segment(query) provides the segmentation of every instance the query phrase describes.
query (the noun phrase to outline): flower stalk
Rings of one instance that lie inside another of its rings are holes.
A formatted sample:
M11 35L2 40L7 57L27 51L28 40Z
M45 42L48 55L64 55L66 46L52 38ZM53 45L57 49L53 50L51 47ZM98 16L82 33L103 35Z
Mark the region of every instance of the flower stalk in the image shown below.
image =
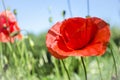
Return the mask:
M87 72L85 64L83 57L81 57L81 59L83 67L85 74L85 80L87 80Z
M118 80L117 67L115 58L112 46L110 43L110 48L113 60L115 69L116 79L117 80Z
M97 57L96 58L98 67L100 75L100 77L101 79L99 80L103 80L101 71L99 61Z
M70 0L67 0L69 12L70 12L70 16L72 17L72 12L71 7Z
M61 61L66 72L68 77L68 80L71 80L70 77L69 73L67 69L63 60L61 60Z
M4 10L6 10L6 9L5 5L4 0L2 0L2 2Z
M90 9L89 4L89 0L87 0L87 16L90 16Z

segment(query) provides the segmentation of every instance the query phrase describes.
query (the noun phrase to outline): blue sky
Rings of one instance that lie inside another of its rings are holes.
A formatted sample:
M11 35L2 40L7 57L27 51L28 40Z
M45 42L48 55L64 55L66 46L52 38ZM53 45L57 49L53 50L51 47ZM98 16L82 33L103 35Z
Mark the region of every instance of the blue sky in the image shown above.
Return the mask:
M61 15L61 13L64 9L66 12L66 18L69 18L70 16L70 12L69 14L67 0L4 0L6 7L10 7L11 10L16 9L18 14L17 16L19 25L21 28L30 32L36 33L40 33L48 30L52 25L58 21L62 21L63 19ZM89 0L90 2L90 15L92 16L96 16L101 18L105 20L111 24L111 26L115 25L120 26L120 0ZM80 17L85 17L87 14L87 8L86 1L88 0L70 0L73 17L79 16ZM4 10L1 0L0 3L0 11L2 11ZM51 16L53 19L53 23L49 23L48 18ZM51 10L51 14L50 12Z

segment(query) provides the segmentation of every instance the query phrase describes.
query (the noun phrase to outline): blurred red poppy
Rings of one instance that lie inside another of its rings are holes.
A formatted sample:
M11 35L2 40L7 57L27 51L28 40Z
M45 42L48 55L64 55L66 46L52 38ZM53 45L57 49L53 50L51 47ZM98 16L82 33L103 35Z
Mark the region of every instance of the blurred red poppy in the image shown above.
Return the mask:
M20 29L17 22L15 17L13 13L7 10L0 13L0 42L14 42L14 40L15 38L20 39L22 39L22 35L20 33Z
M108 41L109 43L110 35L110 29L108 24L103 20L99 18L95 17L84 18L78 17L73 17L75 18L70 18L65 20L61 22L57 22L48 32L46 38L46 45L48 49L49 52L55 57L59 59L63 59L69 56L96 56L101 55L105 53L107 46Z

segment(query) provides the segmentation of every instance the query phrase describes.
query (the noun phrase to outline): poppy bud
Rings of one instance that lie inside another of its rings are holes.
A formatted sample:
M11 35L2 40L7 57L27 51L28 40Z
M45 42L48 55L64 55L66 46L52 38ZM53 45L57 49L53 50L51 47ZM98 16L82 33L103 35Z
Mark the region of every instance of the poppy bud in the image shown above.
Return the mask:
M64 9L62 12L62 17L65 17L66 13L66 11Z

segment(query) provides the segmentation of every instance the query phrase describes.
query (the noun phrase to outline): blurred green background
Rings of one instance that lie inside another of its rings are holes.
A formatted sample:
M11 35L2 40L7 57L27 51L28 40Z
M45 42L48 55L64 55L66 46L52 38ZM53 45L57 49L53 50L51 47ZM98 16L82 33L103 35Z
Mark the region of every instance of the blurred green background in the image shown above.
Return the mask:
M45 39L46 33L42 33L38 35L34 35L33 33L29 33L28 35L24 36L24 37L21 41L17 41L13 44L7 43L0 43L0 80L68 80L68 78L64 67L63 66L62 61L55 58L50 55L46 48L45 41ZM111 49L109 45L108 44L108 48L106 52L103 56L95 57L85 57L84 59L87 71L88 80L117 80L116 77L116 69L117 67L117 72L118 78L120 75L120 31L119 33L120 29L117 27L112 27L111 30L112 35L110 43L111 43L112 47ZM85 80L85 76L83 67L81 61L80 57L70 57L64 60L64 61L67 68L69 72L71 79L72 80ZM115 64L113 59L111 50L112 50L115 58Z
M13 5L18 5L18 1L12 1L8 0L10 1L4 1L6 4L6 8L10 9L12 11L16 10L18 14L16 16L18 20L18 21L24 30L22 32L24 36L22 40L18 41L16 40L14 44L8 43L1 43L0 41L0 80L68 80L68 77L63 64L62 61L57 59L52 56L51 56L46 47L45 42L47 30L58 20L62 20L66 18L70 17L70 13L68 9L64 6L59 5L58 10L56 8L53 10L49 8L48 10L48 5L47 6L47 8L43 8L45 10L49 12L45 15L47 15L44 20L48 21L46 25L42 25L46 23L40 24L42 23L39 23L43 21L42 17L36 18L39 16L34 17L42 8L34 8L36 10L32 12L32 8L29 8L31 5L24 7L28 3L32 3L30 0L30 2L26 0L24 4L24 6L23 7L21 2L21 6L16 7ZM88 80L120 80L120 31L120 27L117 23L120 17L115 15L111 15L109 14L106 9L105 13L101 12L101 10L105 10L102 8L106 7L109 11L115 12L113 11L108 9L108 7L105 6L101 8L103 9L96 9L96 10L100 10L99 12L95 11L95 12L90 9L91 13L91 15L99 16L105 19L109 24L110 21L111 35L110 44L109 44L106 52L104 55L96 57L85 57L84 59L87 72L87 74ZM64 59L64 61L65 65L69 73L71 80L85 80L85 73L82 62L80 57L70 57L66 59ZM111 24L110 18L106 19L105 15L108 17L111 16L111 20L113 17L114 21L116 18L115 24L112 22ZM82 11L84 12L79 14L85 17L88 14L83 14L86 13L86 9ZM73 16L79 16L78 13L80 12L77 13L73 11ZM53 4L50 0L51 5L55 5L55 4L57 0L53 0ZM72 10L78 10L79 8L76 9L75 7L71 6ZM41 29L45 26L49 26L45 29ZM41 31L37 31L37 35L35 31L40 29L42 30ZM119 6L117 6L118 12L119 15ZM46 2L42 5L50 3L45 3L48 1L47 0L44 1ZM26 21L31 19L33 19L33 21ZM24 12L28 14L28 15L24 15ZM39 25L43 27L35 27ZM36 5L33 2L32 6ZM93 8L97 5L95 5L91 7ZM2 7L1 11L5 9L3 8ZM68 4L67 0L66 0L66 4ZM110 3L104 3L107 5ZM28 10L29 13L27 13L27 8ZM38 1L33 1L34 2L38 3L36 2ZM104 15L100 15L98 14L103 14ZM77 1L74 5L77 3L78 5ZM0 6L2 6L3 7L1 3ZM55 16L59 13L59 15ZM31 17L29 18L29 17L29 16L33 16ZM104 1L106 2L110 1L108 0L109 1ZM31 31L34 30L34 32ZM25 1L20 1L23 2ZM72 0L71 3L73 2ZM11 1L11 6L10 4ZM41 14L40 16L44 13ZM57 17L59 16L60 18ZM33 23L35 24L30 24ZM26 30L29 29L31 30ZM31 10L31 14L30 13Z

